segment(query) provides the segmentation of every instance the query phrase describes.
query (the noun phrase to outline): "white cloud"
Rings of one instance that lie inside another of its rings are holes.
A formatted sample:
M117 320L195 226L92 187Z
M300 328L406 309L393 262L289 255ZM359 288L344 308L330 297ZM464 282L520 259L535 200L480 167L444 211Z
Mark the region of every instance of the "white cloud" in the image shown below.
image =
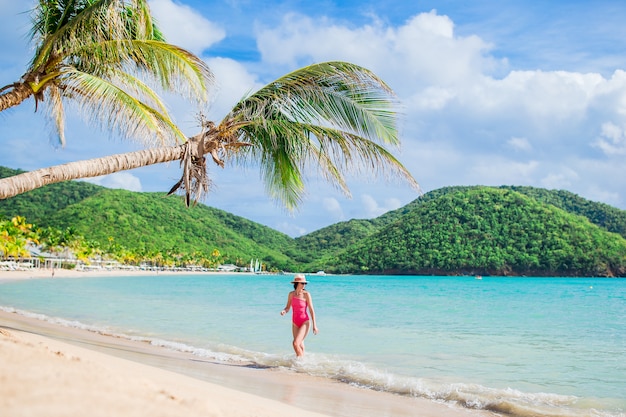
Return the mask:
M214 44L224 39L225 33L224 29L203 17L201 14L190 7L171 0L150 0L150 7L158 26L164 34L168 42L182 47L198 55Z
M327 197L322 199L322 205L324 210L329 213L334 221L341 221L345 220L345 218L341 205L338 200L332 197Z
M211 105L211 114L215 118L220 119L227 114L237 102L247 94L260 88L262 85L257 79L256 75L252 74L241 64L231 59L223 58L212 58L206 61L214 74L218 90Z
M455 98L456 94L452 89L436 86L432 86L417 92L411 96L407 97L404 101L407 107L413 109L413 111L418 110L424 111L429 110L435 111L443 109L449 102Z
M555 72L531 71L513 71L501 80L489 78L482 78L480 82L473 84L470 88L460 89L459 98L461 105L471 111L472 116L494 116L500 118L504 115L509 119L528 124L528 126L543 129L552 127L559 128L564 124L578 121L587 111L593 97L600 92L606 80L598 74L582 74L559 71Z
M555 172L553 171L540 180L540 185L543 187L549 189L571 189L572 185L579 181L579 177L578 173L570 168L566 167L558 167L558 170Z
M294 66L329 60L346 60L369 68L387 80L402 80L402 86L412 91L418 88L425 88L435 84L440 86L460 84L484 71L490 72L501 64L486 55L491 46L475 36L454 37L454 25L449 17L438 15L434 12L417 14L398 28L386 26L376 20L359 28L350 28L339 25L327 19L315 19L295 14L287 15L279 27L267 28L261 27L257 32L258 46L264 61L272 64Z
M386 199L382 207L370 194L362 194L361 199L363 206L364 212L362 218L374 218L379 216L391 210L399 209L402 205L400 200L396 198L392 198Z
M558 141L560 129L574 130L582 123L590 123L586 116L590 109L605 102L606 96L619 95L614 98L621 106L612 111L626 110L626 99L618 99L625 96L626 87L618 70L610 81L595 73L584 74L564 71L512 71L498 80L490 75L505 68L504 60L495 59L490 53L492 46L476 36L461 37L455 34L454 25L449 17L430 12L416 15L398 27L386 26L378 21L354 29L340 25L328 19L317 19L295 14L287 15L278 27L257 29L258 46L265 64L292 67L321 61L337 59L350 61L367 67L379 75L395 89L405 104L407 116L417 122L426 117L426 124L436 121L450 124L452 129L465 123L475 125L482 124L488 129L501 129L500 137L520 136L532 140L534 131L546 138ZM468 131L463 124L461 130L466 137Z
M86 179L84 181L89 182L109 188L116 189L125 189L131 191L138 192L142 191L142 186L139 178L127 172L119 172L113 174Z
M532 150L532 146L529 141L525 138L512 137L512 138L507 141L508 146L512 148L513 150L526 152Z
M289 222L281 222L275 226L274 229L286 234L292 237L296 237L301 236L307 233L307 230L304 228Z
M498 185L510 184L517 185L525 185L532 184L535 177L540 169L540 163L536 160L520 162L513 161L508 158L500 156L485 156L479 161L473 161L466 178L463 178L465 184Z
M596 147L602 150L607 156L617 156L626 155L626 133L624 129L611 122L607 122L602 125L601 130L601 136L592 144Z

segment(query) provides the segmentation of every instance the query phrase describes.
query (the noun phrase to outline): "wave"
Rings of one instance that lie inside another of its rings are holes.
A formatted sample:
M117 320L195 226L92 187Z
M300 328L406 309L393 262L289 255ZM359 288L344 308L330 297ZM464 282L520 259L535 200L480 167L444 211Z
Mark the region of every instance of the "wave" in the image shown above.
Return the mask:
M259 368L279 368L285 371L305 374L335 380L362 388L410 397L424 398L454 407L482 410L518 417L626 417L625 407L626 401L622 399L586 398L548 393L529 393L510 388L498 389L475 384L443 382L425 378L407 377L380 370L358 361L316 353L309 353L303 358L296 358L292 355L278 355L246 350L239 347L220 344L209 348L193 346L184 342L115 332L107 328L21 310L10 307L0 306L0 310L66 327L76 328L108 336L146 343L173 351L186 353L198 358L231 365Z

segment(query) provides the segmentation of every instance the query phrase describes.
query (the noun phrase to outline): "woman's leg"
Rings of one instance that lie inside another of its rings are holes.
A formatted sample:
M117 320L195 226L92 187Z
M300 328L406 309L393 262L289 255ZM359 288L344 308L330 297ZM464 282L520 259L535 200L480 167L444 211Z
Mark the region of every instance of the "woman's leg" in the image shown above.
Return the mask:
M303 323L301 327L298 328L295 324L292 324L293 338L293 347L297 357L304 356L305 351L304 342L305 337L308 333L310 325L310 321L306 321L308 322Z

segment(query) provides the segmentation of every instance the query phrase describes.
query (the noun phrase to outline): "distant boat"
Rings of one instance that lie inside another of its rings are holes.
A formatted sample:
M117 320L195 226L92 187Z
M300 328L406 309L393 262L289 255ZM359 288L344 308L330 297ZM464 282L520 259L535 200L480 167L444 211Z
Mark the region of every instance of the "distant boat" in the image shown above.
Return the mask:
M477 280L482 280L482 276L480 275L476 275L475 278Z
M326 275L326 273L322 270L318 271L317 271L316 275Z

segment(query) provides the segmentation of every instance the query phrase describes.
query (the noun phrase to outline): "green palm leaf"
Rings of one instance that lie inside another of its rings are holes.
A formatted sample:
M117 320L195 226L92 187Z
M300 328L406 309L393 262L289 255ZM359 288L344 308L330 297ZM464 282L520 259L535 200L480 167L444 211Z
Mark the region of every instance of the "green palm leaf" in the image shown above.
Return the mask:
M309 168L315 169L326 179L349 195L344 173L387 173L405 178L413 187L420 188L407 169L384 147L389 145L397 146L399 142L397 127L397 100L391 89L373 73L357 65L341 62L328 62L305 67L280 78L239 102L222 122L220 128L251 146L238 147L231 154L244 163L260 161L261 173L269 194L280 200L290 209L298 205L304 194L304 183L303 172Z
M153 22L146 0L40 0L33 14L32 38L36 45L36 52L22 81L0 90L13 90L3 95L14 93L2 106L16 105L27 97L26 84L39 105L41 101L49 105L48 112L56 125L59 142L64 145L63 101L76 100L83 110L101 111L105 109L116 114L92 113L89 117L121 133L150 144L156 140L160 143L179 142L186 139L175 125L161 100L149 85L155 85L166 91L173 91L200 104L206 102L208 87L213 81L212 73L201 59L179 47L167 44Z
M132 91L141 93L143 100L139 99L118 86L101 78L86 73L75 71L67 71L63 77L66 92L73 95L73 100L86 115L90 117L92 122L99 122L106 126L114 126L122 136L141 138L142 143L166 145L172 134L181 142L186 141L186 137L170 119L160 110L166 108L157 95L139 80L133 80L129 74L119 74L127 79L119 81L123 84L132 84ZM153 102L153 106L146 104L146 102Z

